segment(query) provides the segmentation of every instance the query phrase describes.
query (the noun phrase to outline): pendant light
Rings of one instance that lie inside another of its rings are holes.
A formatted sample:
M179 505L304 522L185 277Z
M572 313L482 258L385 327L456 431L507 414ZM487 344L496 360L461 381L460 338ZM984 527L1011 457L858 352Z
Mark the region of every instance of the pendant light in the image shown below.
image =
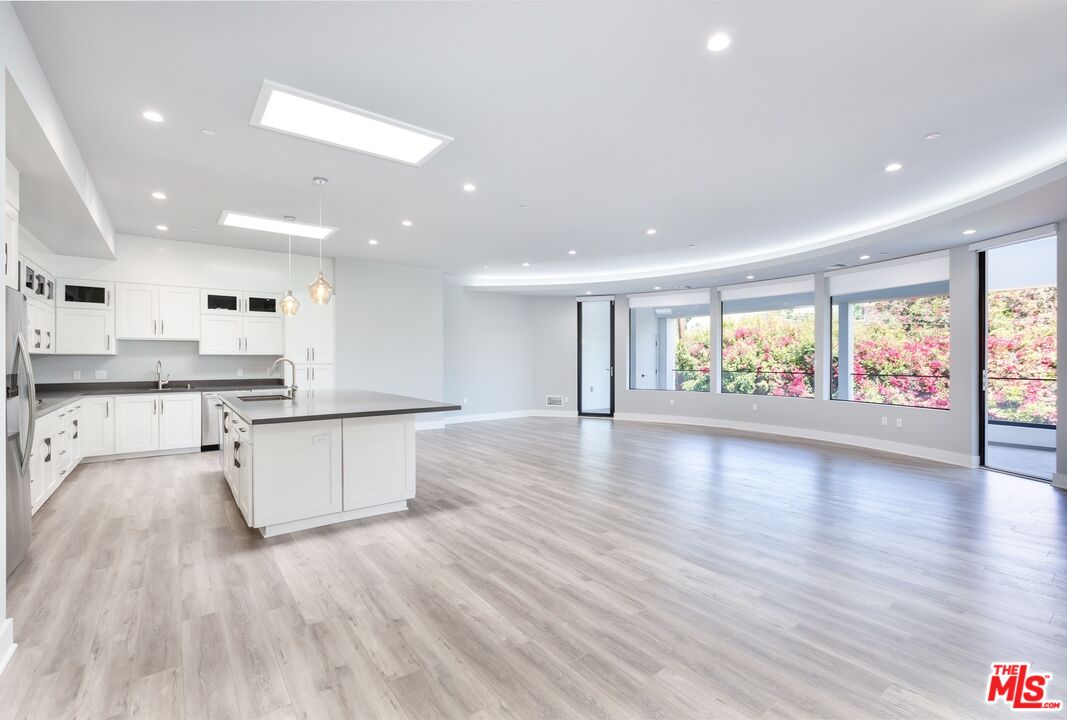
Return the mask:
M317 277L313 282L309 284L309 291L311 300L314 304L323 305L328 304L332 298L333 290L332 286L326 279L322 271L322 245L323 241L320 237L319 242L319 268ZM322 189L328 182L326 178L322 177L315 177L312 182L319 187L319 226L322 227Z
M281 301L281 309L284 316L295 316L298 312L300 303L295 297L291 288L291 248L292 240L290 234L288 237L288 265L289 289L287 293ZM295 218L286 217L287 221Z

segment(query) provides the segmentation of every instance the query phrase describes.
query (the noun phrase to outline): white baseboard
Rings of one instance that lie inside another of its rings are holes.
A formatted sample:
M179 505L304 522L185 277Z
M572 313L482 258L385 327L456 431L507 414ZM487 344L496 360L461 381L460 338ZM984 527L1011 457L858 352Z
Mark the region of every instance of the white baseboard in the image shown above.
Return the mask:
M328 514L323 516L315 517L269 525L259 528L263 537L271 537L323 526L395 512L406 511L408 507L406 500L401 500L370 507Z
M1061 489L1067 490L1067 474L1056 472L1054 472L1052 483L1054 487Z
M533 410L522 410L449 416L442 420L417 422L415 430L440 429L456 424L524 418L529 417L576 417L577 413L573 411L552 409L537 409Z
M199 446L188 448L174 449L129 453L84 457L79 464L84 463L92 463L131 459L147 458L152 457L184 454L197 453L201 452L201 447Z
M13 618L6 618L0 628L0 673L1 675L13 656L17 647L13 637Z
M868 437L789 426L783 426L700 417L658 415L634 413L615 413L614 420L690 425L806 439L852 446L925 459L965 467L978 467L979 457L904 443L880 440Z

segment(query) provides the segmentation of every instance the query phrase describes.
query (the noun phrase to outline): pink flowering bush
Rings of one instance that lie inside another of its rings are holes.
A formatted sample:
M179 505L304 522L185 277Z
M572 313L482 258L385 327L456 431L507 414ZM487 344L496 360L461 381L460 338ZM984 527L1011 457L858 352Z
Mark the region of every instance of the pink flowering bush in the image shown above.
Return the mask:
M814 313L809 310L786 309L751 313L728 314L723 316L722 392L797 397L814 397Z
M988 400L990 420L1053 425L1057 424L1056 393L1056 320L1057 290L1054 286L993 291L988 294L987 316Z

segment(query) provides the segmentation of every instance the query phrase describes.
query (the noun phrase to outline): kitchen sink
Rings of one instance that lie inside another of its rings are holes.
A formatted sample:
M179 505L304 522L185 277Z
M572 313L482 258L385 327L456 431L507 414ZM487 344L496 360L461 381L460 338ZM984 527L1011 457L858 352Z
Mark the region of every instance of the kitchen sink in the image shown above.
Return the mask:
M240 397L239 399L245 402L271 401L284 400L290 400L294 399L286 395L282 395L259 395Z

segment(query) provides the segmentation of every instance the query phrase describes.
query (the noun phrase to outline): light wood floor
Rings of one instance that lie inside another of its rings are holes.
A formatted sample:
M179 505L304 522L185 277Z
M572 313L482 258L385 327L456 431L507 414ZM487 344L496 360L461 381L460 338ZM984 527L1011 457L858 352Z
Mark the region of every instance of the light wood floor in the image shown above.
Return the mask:
M11 579L8 604L20 647L0 682L0 717L368 718L1007 717L1007 708L982 703L990 662L1028 660L1054 675L1050 697L1067 700L1067 494L1032 481L832 447L698 429L590 420L528 419L462 425L418 434L418 496L408 513L265 540L242 526L212 453L82 466L37 515L31 557Z

